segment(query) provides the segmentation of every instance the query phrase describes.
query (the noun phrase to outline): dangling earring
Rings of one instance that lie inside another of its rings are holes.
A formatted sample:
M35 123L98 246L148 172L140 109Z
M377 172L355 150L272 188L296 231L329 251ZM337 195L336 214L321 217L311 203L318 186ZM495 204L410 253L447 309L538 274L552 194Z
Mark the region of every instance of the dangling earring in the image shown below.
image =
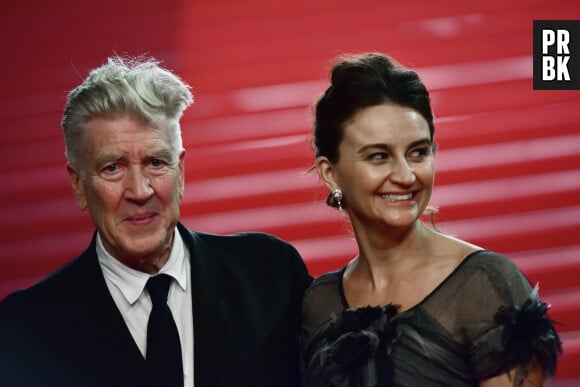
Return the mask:
M329 194L326 200L326 204L331 207L336 208L338 208L341 212L345 210L344 209L342 201L344 196L343 197L343 193L340 188L336 188Z

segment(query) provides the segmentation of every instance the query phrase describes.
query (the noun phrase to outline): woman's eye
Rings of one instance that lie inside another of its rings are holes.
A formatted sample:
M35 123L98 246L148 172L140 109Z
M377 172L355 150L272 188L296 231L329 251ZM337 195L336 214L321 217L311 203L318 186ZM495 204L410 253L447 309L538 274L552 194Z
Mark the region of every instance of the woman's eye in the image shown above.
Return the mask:
M384 160L388 158L388 156L386 153L380 152L378 153L374 153L369 155L367 158L374 161Z
M413 158L422 158L429 155L430 151L430 148L426 147L421 147L423 148L417 148L413 150L410 152L410 156Z

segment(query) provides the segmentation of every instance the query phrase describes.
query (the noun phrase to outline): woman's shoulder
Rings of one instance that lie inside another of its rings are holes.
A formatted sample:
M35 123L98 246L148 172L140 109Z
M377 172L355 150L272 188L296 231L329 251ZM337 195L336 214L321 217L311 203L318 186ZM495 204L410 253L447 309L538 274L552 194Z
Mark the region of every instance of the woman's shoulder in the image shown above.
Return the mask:
M523 276L521 272L509 257L500 253L481 247L448 235L443 235L438 247L441 257L453 260L456 267L452 275L453 276L458 274L463 277L474 275L483 275L487 277L501 281L511 281L514 277L519 278Z
M505 281L510 282L517 279L520 280L524 278L524 274L522 272L508 256L491 250L481 249L472 252L466 256L460 265L461 271L469 275L482 275L494 282L501 281Z
M311 284L310 289L312 289L330 284L337 284L341 279L344 268L324 273L316 277Z
M427 298L432 311L441 310L444 305L460 314L468 310L470 317L474 317L473 306L478 305L477 315L481 318L492 318L498 307L519 304L528 298L532 289L529 282L523 273L508 256L491 250L480 247L450 236L444 236L437 239L436 260L448 260L454 267L436 289Z
M341 313L344 308L344 304L341 292L341 280L343 269L342 269L319 275L305 292L302 305L303 328L310 335L322 324L333 316Z
M330 300L336 302L341 300L341 280L344 269L339 269L333 271L324 273L315 278L305 292L303 302L304 305L317 304L328 302Z
M491 323L495 314L500 307L509 307L513 305L520 305L529 298L533 288L525 276L507 256L493 251L483 249L471 252L463 259L457 267L428 299L429 309L437 316L445 310L449 309L458 321L486 321Z

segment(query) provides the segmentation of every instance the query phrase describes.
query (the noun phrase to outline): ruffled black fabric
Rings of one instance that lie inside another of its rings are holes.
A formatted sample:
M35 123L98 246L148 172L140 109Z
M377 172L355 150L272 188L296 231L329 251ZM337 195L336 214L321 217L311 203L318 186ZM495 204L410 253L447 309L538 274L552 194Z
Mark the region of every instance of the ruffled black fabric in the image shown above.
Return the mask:
M389 360L389 355L398 336L392 321L397 312L397 307L392 305L377 307L367 307L355 309L347 309L329 321L322 331L325 335L313 338L312 345L320 349L315 353L311 354L310 368L321 371L319 375L315 375L305 382L308 387L326 387L357 386L366 380L365 386L385 386L389 384L392 376L392 367ZM368 381L368 375L373 375L372 379Z
M556 371L557 359L562 352L561 342L554 328L554 324L546 314L550 306L539 299L536 287L530 297L520 306L501 307L495 317L498 328L502 330L501 341L504 348L502 353L504 364L508 365L519 365L516 377L516 385L520 386L527 371L525 366L529 365L534 355L542 365L544 375L554 376Z
M343 296L342 285L343 270L326 274L317 278L304 296L302 329L303 361L303 377L307 387L373 387L397 386L477 387L481 381L516 369L515 386L520 385L532 367L542 366L546 378L554 375L557 359L562 351L561 343L552 321L547 317L548 305L540 301L537 289L533 289L524 275L507 257L488 251L478 251L469 256L430 294L414 307L401 312L394 306L349 309Z

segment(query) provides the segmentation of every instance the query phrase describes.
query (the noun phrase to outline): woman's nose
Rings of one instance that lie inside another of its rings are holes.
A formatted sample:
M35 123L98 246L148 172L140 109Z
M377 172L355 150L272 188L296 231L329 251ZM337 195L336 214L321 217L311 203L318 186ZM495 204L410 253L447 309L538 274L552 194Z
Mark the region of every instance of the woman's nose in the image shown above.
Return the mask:
M393 170L391 174L391 179L395 182L399 184L405 185L409 185L413 184L416 180L416 176L415 176L413 168L409 164L407 160L403 159L396 162Z

